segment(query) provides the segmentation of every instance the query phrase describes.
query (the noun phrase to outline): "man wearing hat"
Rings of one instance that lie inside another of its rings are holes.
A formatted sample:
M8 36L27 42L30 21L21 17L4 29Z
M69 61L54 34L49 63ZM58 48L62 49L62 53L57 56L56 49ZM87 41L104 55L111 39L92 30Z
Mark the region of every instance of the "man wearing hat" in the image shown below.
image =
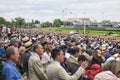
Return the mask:
M26 49L26 51L23 57L23 65L24 73L27 73L27 77L28 75L28 62L30 57L33 53L32 51L32 47L33 43L30 41L29 41L25 43L24 46Z
M19 53L20 55L19 60L16 65L19 71L22 75L26 76L26 73L24 69L23 63L23 59L26 51L27 51L24 45L25 45L26 42L27 43L26 46L29 45L27 42L29 40L28 36L27 38L22 38L22 43L24 42L24 44L20 44L22 45L19 47ZM26 66L26 65L25 64L25 66Z
M22 38L22 40L23 44L24 44L30 40L29 37L25 36L27 37Z

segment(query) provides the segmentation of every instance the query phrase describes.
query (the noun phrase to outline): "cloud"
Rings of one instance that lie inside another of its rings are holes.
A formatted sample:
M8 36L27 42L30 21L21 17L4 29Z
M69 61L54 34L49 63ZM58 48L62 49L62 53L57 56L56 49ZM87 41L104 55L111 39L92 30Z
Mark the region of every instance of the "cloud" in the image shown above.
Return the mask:
M0 16L2 16L7 19L16 18L14 17L20 16L24 17L28 19L37 19L43 21L53 20L55 18L59 18L63 19L64 16L64 18L77 17L89 17L93 19L100 20L101 18L101 12L104 12L103 16L106 17L107 15L107 19L118 21L120 20L120 5L120 0L0 0ZM83 12L87 13L84 16ZM64 13L63 11L64 9Z

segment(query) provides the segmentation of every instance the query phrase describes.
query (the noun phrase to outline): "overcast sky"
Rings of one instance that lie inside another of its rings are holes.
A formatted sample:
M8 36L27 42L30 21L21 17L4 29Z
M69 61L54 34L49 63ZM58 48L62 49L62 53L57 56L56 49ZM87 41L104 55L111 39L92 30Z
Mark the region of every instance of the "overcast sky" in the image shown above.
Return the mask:
M120 23L120 0L0 0L0 16L1 16L8 20L14 19L16 17L24 17L27 21L31 21L32 19L36 19L42 21L40 22L47 21L51 21L55 19L55 18L59 18L63 20L69 18L81 18L86 17L92 19L90 20L95 20L99 21L104 20L119 21Z

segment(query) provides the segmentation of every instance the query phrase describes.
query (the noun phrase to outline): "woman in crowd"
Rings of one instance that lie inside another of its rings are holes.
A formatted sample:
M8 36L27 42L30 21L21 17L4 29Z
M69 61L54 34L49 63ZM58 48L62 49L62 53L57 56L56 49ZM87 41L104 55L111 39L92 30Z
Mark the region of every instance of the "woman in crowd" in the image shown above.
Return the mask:
M94 80L120 80L120 62L116 61L117 60L113 60L103 65L103 71L99 73L95 76Z
M105 58L101 50L99 48L93 56L92 60L91 65L93 64L97 64L101 65L101 62L102 64L105 60Z

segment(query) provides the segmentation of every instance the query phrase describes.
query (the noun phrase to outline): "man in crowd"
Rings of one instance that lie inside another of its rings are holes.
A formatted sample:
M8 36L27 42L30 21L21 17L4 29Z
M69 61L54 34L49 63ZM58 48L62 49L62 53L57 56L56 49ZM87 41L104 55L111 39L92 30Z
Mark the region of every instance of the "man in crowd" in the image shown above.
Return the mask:
M28 64L28 66L29 72L28 70L29 74L29 80L47 80L47 77L45 73L44 74L43 66L41 62L40 57L43 53L44 50L42 45L38 43L39 44L35 44L34 43L33 48L34 53L30 56Z
M69 58L67 59L65 63L67 64L70 74L71 73L71 69L73 66L73 64L78 64L77 58L79 57L80 53L80 49L77 47L72 47L74 48L70 48L70 54L71 54Z
M15 64L19 59L19 54L18 49L13 46L11 46L7 48L6 53L7 60L4 65L2 75L2 79L5 80L22 80L22 76L21 75L16 68L16 64Z
M25 43L24 46L26 49L25 53L23 55L23 66L24 74L27 74L27 78L28 76L28 62L31 55L33 54L32 49L33 43L30 41L29 41Z
M17 48L19 47L19 42L17 37L13 37L10 41L10 46L13 46Z
M74 62L74 64L71 71L71 75L72 75L77 71L80 66L81 66L82 62L87 61L88 61L86 57L84 55L80 55L78 58L78 64L75 64ZM84 79L81 75L80 78L77 80L84 80Z
M64 60L64 54L62 50L60 49L55 49L57 48L53 49L53 52L52 50L51 55L54 60L48 67L46 71L47 76L49 80L76 80L82 75L85 70L86 66L87 68L87 63L83 62L81 65L81 66L76 72L76 73L70 76L60 64L60 62L63 62Z

